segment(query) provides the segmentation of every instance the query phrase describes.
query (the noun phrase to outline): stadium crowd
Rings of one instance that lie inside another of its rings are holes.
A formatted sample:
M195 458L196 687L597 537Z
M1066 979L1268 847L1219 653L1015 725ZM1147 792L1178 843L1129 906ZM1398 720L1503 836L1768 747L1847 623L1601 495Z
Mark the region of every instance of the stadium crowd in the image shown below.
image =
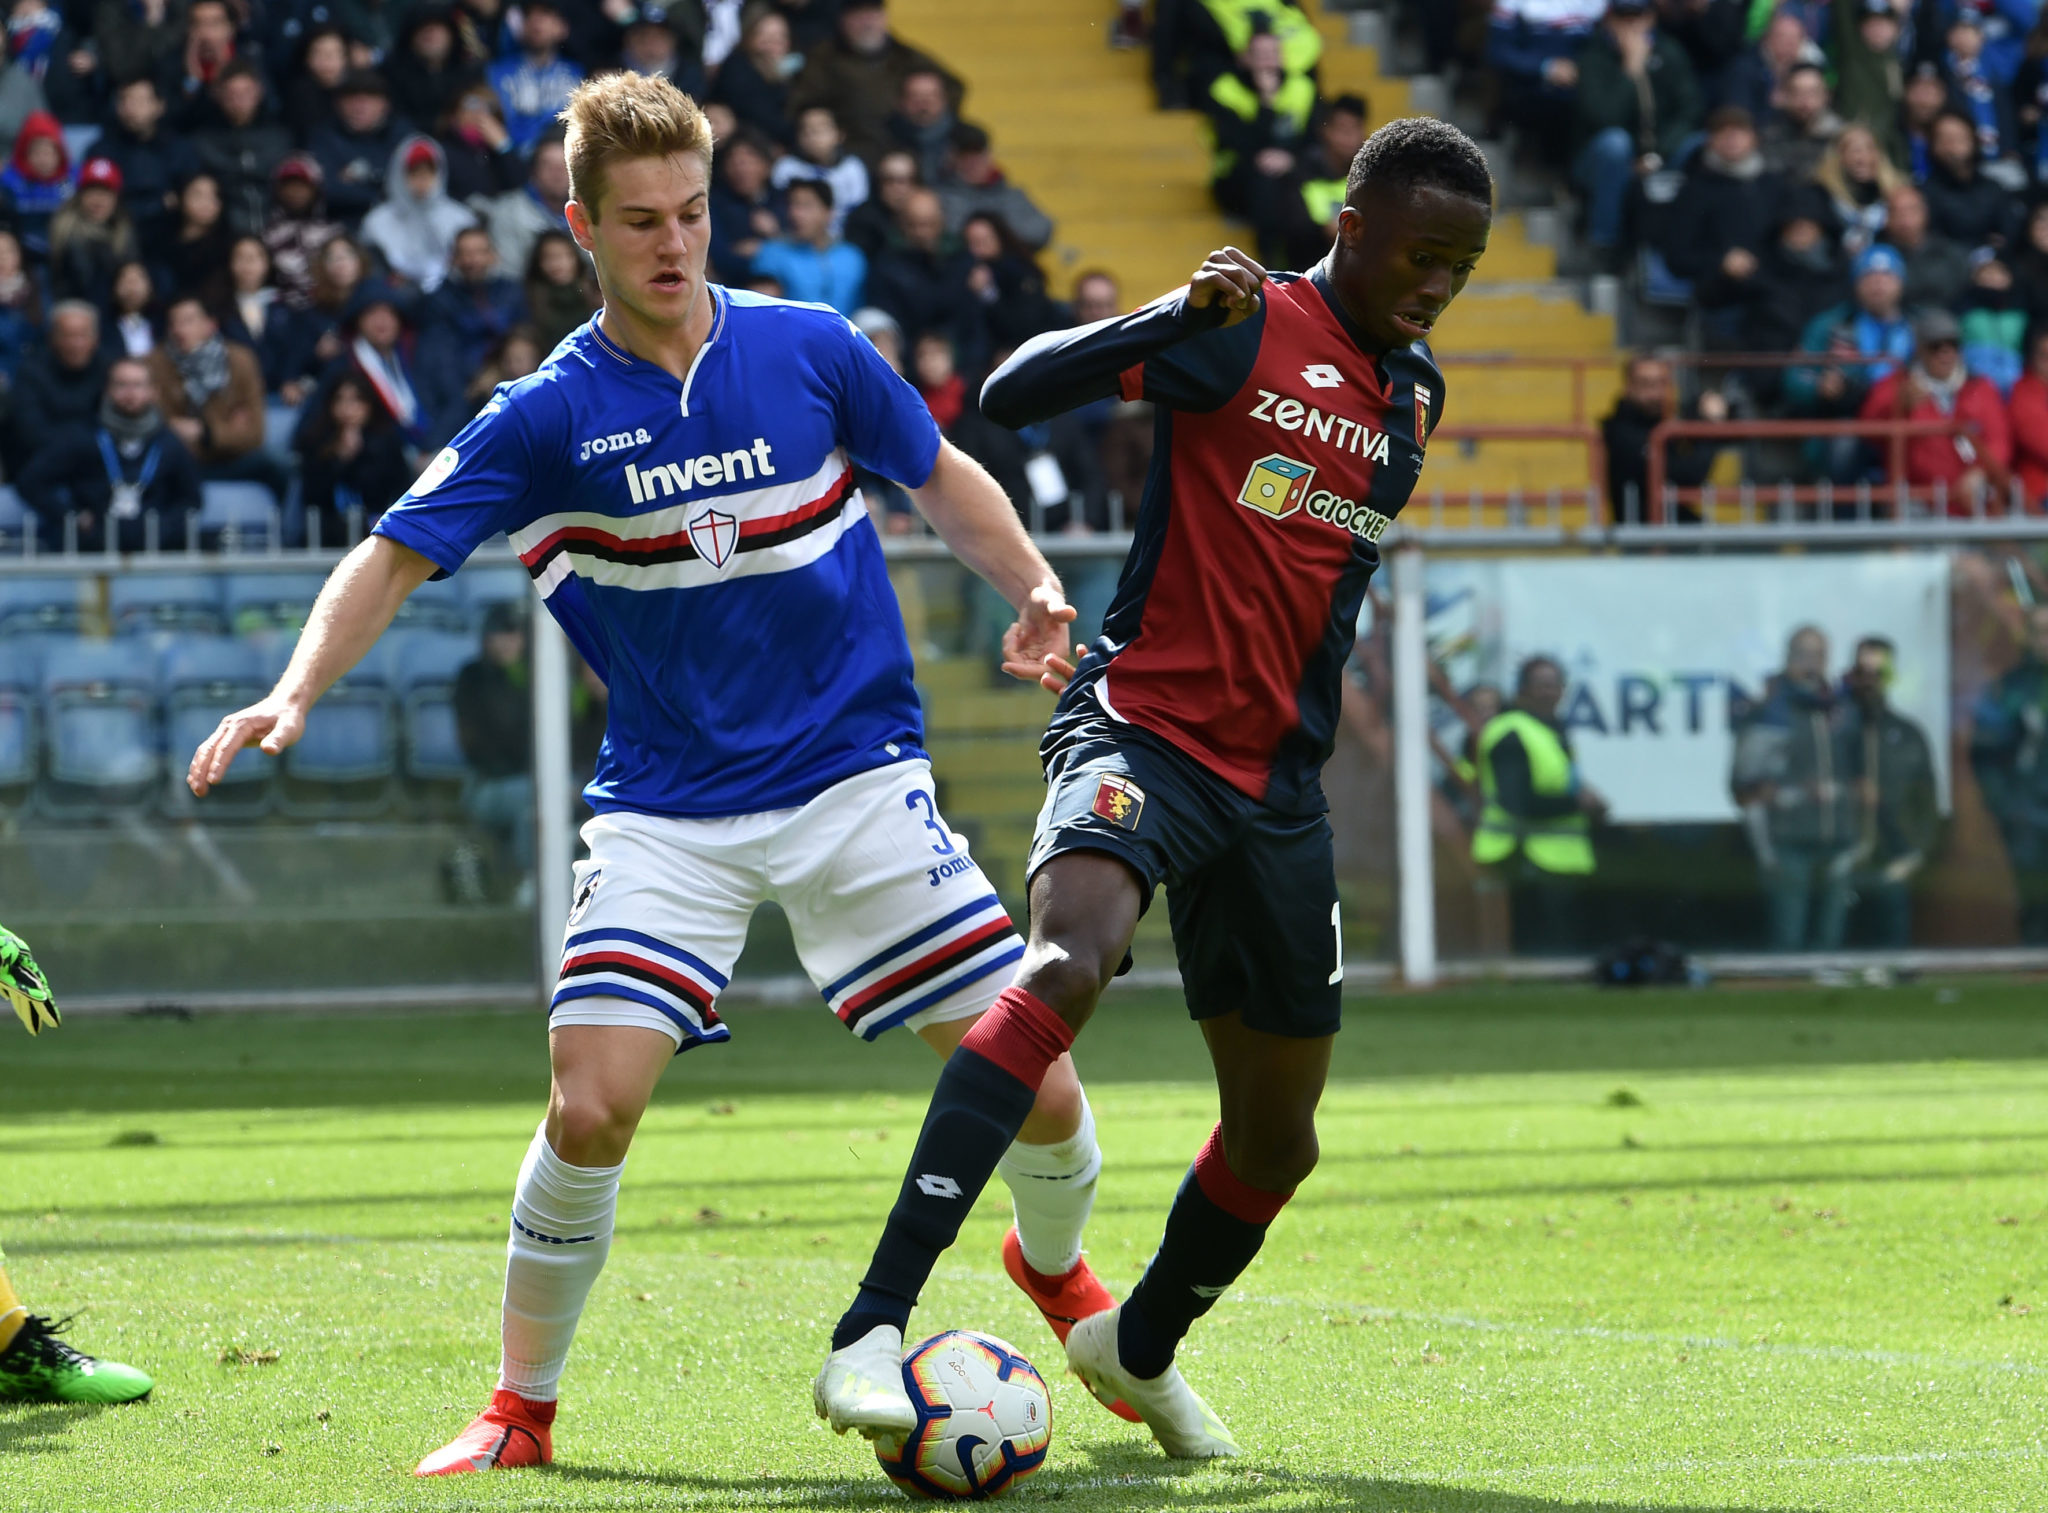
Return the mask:
M1827 363L1722 370L1688 402L1687 418L1904 419L1965 422L1966 434L1917 436L1904 451L1905 480L1968 512L1981 491L2018 493L2037 511L2048 496L2048 13L2034 0L1606 0L1410 0L1408 9L1437 67L1461 62L1499 126L1512 127L1522 163L1572 188L1593 254L1611 270L1628 272L1647 301L1690 311L1689 335L1711 352L1812 353ZM1890 482L1887 450L1850 439L1752 451L1745 471L1760 481ZM1644 376L1609 423L1610 485L1618 499L1644 486L1643 440L1668 403L1668 370ZM1672 482L1697 484L1714 458L1709 446L1673 463Z
M0 466L51 546L178 547L208 483L254 484L290 507L290 536L334 543L376 516L501 381L525 375L598 306L597 287L561 213L568 185L556 113L577 81L608 68L663 74L705 102L719 142L712 192L712 278L729 286L829 303L854 319L925 395L942 427L1058 527L1109 524L1100 445L1114 406L1022 439L979 421L975 381L1012 346L1042 329L1121 308L1113 281L1084 274L1073 311L1050 298L1036 260L1052 224L1002 172L987 132L960 114L964 87L944 65L894 36L883 0L419 0L14 0L0 63ZM909 528L908 500L871 479L886 528Z

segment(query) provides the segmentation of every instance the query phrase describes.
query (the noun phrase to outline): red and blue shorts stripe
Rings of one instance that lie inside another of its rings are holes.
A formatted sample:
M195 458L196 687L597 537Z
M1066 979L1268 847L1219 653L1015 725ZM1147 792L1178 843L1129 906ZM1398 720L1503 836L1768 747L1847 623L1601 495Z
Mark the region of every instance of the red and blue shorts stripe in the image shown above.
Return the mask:
M1011 967L1022 957L1024 947L999 899L992 892L899 939L821 989L825 1002L849 1029L869 1041L908 1018L941 1005Z
M566 942L557 987L551 999L551 1008L579 998L616 997L652 1007L670 1019L683 1034L683 1046L727 1040L731 1033L714 1008L716 996L728 985L728 978L688 951L641 932L622 928L596 928L570 936Z

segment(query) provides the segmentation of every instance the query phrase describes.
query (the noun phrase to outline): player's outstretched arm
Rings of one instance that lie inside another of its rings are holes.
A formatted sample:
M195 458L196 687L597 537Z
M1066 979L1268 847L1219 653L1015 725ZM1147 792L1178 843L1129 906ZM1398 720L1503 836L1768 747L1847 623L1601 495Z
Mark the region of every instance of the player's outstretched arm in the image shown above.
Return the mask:
M1068 627L1078 613L1066 603L1059 578L1024 529L1007 495L982 466L949 442L941 441L937 460L925 485L911 491L915 504L955 555L991 584L1019 613L1004 638L1004 671L1058 691L1073 674Z
M373 535L352 551L329 578L318 597L288 665L274 690L263 700L225 717L195 753L188 769L188 787L201 797L224 775L238 751L253 743L274 756L297 740L303 729L306 713L331 684L357 664L390 623L407 596L436 571L434 562L387 537Z
M1241 250L1229 246L1211 253L1186 287L1125 315L1068 330L1045 333L1026 342L985 382L981 402L984 415L1014 430L1120 392L1120 375L1188 338L1241 321L1256 310L1266 270Z

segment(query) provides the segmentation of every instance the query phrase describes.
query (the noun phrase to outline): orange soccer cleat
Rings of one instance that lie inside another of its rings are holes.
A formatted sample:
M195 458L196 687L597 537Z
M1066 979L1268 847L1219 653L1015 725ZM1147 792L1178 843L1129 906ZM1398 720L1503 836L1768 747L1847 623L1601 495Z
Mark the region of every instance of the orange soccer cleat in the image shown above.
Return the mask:
M423 1459L415 1470L416 1476L444 1476L491 1469L545 1465L552 1460L551 1426L557 1404L531 1401L501 1387L493 1393L490 1405L453 1441Z
M1028 1265L1023 1256L1017 1230L1013 1224L1002 1241L1002 1260L1007 1274L1036 1305L1059 1341L1064 1345L1072 1328L1082 1319L1115 1307L1115 1300L1082 1258L1070 1271L1056 1277L1037 1272ZM1133 1423L1141 1422L1140 1416L1121 1398L1099 1399L1110 1412Z

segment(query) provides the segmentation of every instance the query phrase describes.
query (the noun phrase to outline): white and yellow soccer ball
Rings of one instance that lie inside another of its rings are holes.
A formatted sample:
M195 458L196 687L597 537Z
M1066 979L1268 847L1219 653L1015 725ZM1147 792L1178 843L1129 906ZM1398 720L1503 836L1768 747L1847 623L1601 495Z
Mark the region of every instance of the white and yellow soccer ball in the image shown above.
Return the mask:
M1004 1495L1042 1466L1050 1446L1050 1394L1038 1370L1010 1344L995 1337L971 1331L949 1330L924 1340L906 1352L902 1366L905 1387L919 1420L902 1444L878 1443L876 1455L885 1473L910 1494L943 1501L990 1499Z

